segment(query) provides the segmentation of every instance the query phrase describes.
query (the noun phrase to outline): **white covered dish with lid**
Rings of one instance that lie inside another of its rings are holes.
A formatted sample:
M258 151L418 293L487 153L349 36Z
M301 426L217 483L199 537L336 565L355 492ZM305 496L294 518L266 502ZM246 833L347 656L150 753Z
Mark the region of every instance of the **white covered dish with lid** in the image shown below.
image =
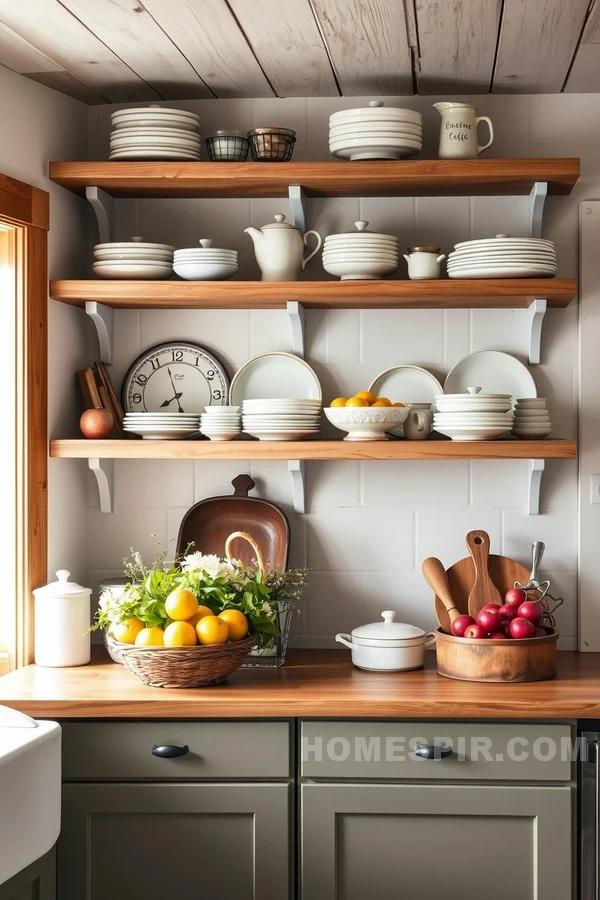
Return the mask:
M386 610L381 613L383 621L372 623L355 628L351 634L340 633L336 634L336 641L345 645L352 651L352 663L358 667L370 671L406 671L422 667L424 659L424 651L435 645L435 633L427 633L417 626L395 621L396 613L392 610Z

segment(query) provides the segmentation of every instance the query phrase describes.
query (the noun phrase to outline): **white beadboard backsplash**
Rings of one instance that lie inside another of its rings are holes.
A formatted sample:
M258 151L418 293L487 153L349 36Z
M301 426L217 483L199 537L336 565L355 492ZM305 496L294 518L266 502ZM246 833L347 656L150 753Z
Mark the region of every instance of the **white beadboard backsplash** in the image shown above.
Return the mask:
M528 461L307 462L306 469L307 514L296 517L292 507L292 486L285 462L128 461L115 463L115 514L101 515L92 475L89 490L89 580L94 589L102 577L121 573L121 560L132 546L151 556L154 532L162 543L176 536L180 521L188 506L205 497L232 493L231 479L246 471L257 481L255 494L281 504L292 525L291 564L311 568L309 586L294 630L293 645L316 648L335 647L334 634L377 619L384 608L396 609L399 619L430 629L434 624L431 592L419 574L422 558L438 555L447 566L466 554L465 534L478 527L490 533L492 551L515 557L528 567L532 540L543 540L547 546L543 569L555 593L566 599L558 615L563 650L577 646L577 462L548 461L543 479L540 517L527 517ZM306 358L320 377L325 401L366 388L380 371L397 363L412 363L428 367L441 381L458 359L475 350L498 349L527 360L528 335L526 310L373 310L307 311ZM600 134L600 95L547 96L490 96L473 98L481 113L492 117L497 138L487 157L581 156L582 177L572 196L548 199L543 235L556 241L560 276L577 274L577 201L600 193L600 167L597 150ZM325 234L350 230L357 219L368 219L371 229L396 234L402 247L415 243L439 244L447 253L457 241L505 233L528 235L527 197L367 198L308 200L308 227ZM180 338L195 340L220 354L231 374L252 355L269 350L291 351L290 325L284 311L165 311L117 311L112 375L118 388L129 364L144 349L157 342ZM286 199L145 200L117 200L114 239L125 240L138 233L148 240L193 247L203 236L240 253L239 279L260 278L246 226L263 226L276 212L290 213ZM328 114L358 105L354 98L187 102L164 104L197 111L204 136L221 127L244 129L254 125L277 123L297 130L294 160L328 159ZM577 437L578 316L575 302L566 310L549 310L544 325L541 366L531 367L540 395L547 397L556 437ZM107 157L112 105L90 109L90 158ZM387 102L419 109L424 113L425 156L435 157L439 119L428 98L387 98ZM316 257L302 277L328 279ZM395 277L406 278L404 261Z

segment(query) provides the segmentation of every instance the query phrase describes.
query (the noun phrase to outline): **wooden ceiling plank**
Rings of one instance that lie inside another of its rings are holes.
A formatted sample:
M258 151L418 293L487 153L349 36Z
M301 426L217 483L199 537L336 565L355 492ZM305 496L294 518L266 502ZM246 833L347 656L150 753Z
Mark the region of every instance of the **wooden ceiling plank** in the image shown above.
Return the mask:
M496 93L557 93L561 91L577 46L589 5L589 0L537 0L533 3L524 3L520 0L505 0L497 57L492 90Z
M62 93L70 96L88 105L98 105L104 102L102 98L68 72L61 70L57 71L36 73L35 72L26 74L28 78Z
M0 64L20 74L28 75L33 72L41 73L46 72L61 71L62 67L4 24L0 23Z
M227 0L268 79L280 97L301 97L338 96L339 92L327 52L308 0Z
M273 97L274 93L236 21L224 0L202 0L201 5L195 0L144 0L144 6L163 30L189 61L215 95L221 98Z
M61 0L65 7L100 40L113 50L117 56L165 99L211 99L213 95L191 64L149 13L140 0Z
M416 0L416 13L420 52L419 70L417 74L418 90L420 94L487 93L491 82L501 13L501 0Z
M0 21L45 56L53 60L63 69L101 98L108 102L122 102L160 99L159 95L122 62L113 52L93 35L57 0L19 0L18 4L11 0L0 0Z
M413 93L412 68L412 58L408 40L406 18L403 4L395 0L310 0L328 47L343 95L354 96L379 94L384 95L408 95Z
M587 93L600 91L600 3L596 0L591 9L564 88L565 93Z

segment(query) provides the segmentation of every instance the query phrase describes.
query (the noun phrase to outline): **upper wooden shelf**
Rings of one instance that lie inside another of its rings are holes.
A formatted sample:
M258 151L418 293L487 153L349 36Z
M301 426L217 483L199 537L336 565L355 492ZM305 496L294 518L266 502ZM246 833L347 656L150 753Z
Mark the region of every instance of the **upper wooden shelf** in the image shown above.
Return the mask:
M221 460L334 460L491 459L570 459L576 457L576 442L567 440L513 440L470 442L454 442L449 440L352 442L341 440L316 440L281 442L237 440L229 442L194 441L118 440L63 439L50 441L50 456L61 458L190 459Z
M535 182L547 182L549 194L569 194L578 179L581 166L578 158L427 160L399 161L330 161L271 163L153 162L50 162L50 180L84 196L86 186L94 185L114 196L127 197L288 197L289 184L301 185L307 196L335 197L381 196L510 195L528 194Z
M51 298L68 304L83 307L87 301L96 301L115 308L244 309L285 309L287 301L298 301L308 308L336 308L341 309L364 308L526 308L534 298L546 298L550 307L566 307L576 295L577 287L575 279L512 279L460 280L442 279L418 282L409 280L290 282L233 281L219 282L153 281L129 281L92 279L52 281L50 287Z

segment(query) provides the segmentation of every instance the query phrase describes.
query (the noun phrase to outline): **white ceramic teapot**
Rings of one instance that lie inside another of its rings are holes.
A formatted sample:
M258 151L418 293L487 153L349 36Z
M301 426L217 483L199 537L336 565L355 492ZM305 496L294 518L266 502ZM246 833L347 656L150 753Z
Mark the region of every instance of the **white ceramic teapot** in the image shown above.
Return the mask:
M439 112L442 118L440 133L439 150L439 159L461 159L474 158L490 147L494 139L493 124L487 116L476 117L476 107L470 104L455 102L438 102L433 104L433 108ZM480 122L486 122L489 129L489 142L483 145L478 145L477 127Z
M262 281L296 281L300 272L321 248L322 239L319 233L313 230L307 231L304 235L294 226L286 222L283 213L274 216L275 222L263 226L259 229L251 227L245 229L245 233L249 234L253 241L256 259L262 274ZM303 257L304 249L309 235L315 235L317 239L317 246L307 257Z

